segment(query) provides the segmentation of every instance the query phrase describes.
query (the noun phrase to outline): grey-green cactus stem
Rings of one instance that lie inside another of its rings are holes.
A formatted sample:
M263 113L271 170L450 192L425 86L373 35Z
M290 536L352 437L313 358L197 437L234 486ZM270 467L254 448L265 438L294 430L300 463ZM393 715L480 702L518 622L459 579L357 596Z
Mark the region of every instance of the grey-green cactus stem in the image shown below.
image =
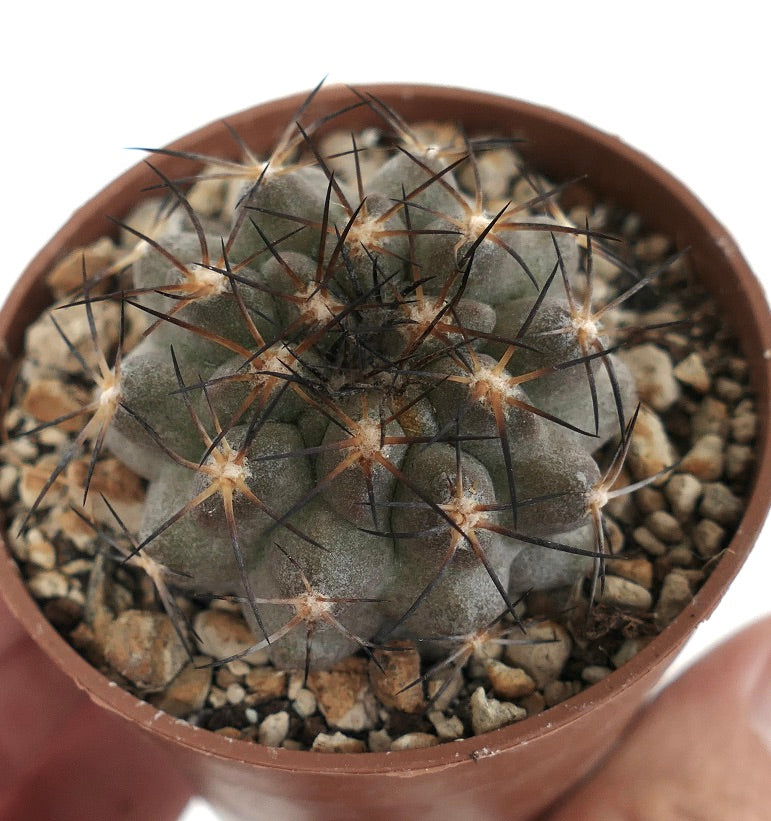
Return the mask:
M284 668L325 667L394 633L421 639L426 647L442 647L442 638L483 632L524 590L569 584L596 568L604 550L598 487L604 489L597 453L603 443L622 439L637 400L633 379L618 358L608 354L601 310L592 314L576 295L586 292L587 232L544 215L549 193L519 203L489 197L474 164L483 147L456 130L445 147L428 140L375 98L362 98L394 138L380 141L365 164L355 136L347 163L326 162L318 133L335 119L286 131L270 159L247 152L243 162L208 162L189 194L161 175L176 213L151 240L138 229L126 229L127 237L147 242L130 267L132 280L112 295L146 321L144 338L122 357L105 446L150 483L136 549L173 573L176 586L240 600L255 631L255 646L269 646L274 662ZM217 205L194 211L214 180Z

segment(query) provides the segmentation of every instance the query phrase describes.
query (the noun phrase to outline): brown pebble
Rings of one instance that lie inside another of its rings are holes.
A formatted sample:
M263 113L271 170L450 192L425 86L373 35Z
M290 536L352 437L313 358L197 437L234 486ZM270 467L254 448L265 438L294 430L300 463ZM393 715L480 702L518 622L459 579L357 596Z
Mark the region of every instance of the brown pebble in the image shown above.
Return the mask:
M692 599L692 591L687 578L676 570L668 574L664 579L656 606L655 614L656 622L660 627L664 627L671 623L674 619Z
M313 741L312 748L313 752L336 753L360 753L366 751L365 743L361 740L349 737L338 731L333 734L320 733Z
M719 479L722 474L724 465L724 442L722 438L713 434L706 434L695 441L692 448L683 458L678 468L679 470L690 473L702 481L713 481Z
M700 393L704 394L708 392L711 386L711 380L710 375L705 366L701 356L698 352L692 352L676 365L673 372L675 376L680 382L689 386Z
M84 267L88 277L94 277L115 259L116 249L111 239L103 237L90 245L74 249L56 264L46 276L46 283L58 299L74 292L83 287L83 275ZM100 290L98 286L91 292L98 293L103 292L104 286Z
M677 461L677 454L659 417L651 410L642 405L638 415L627 458L627 465L636 480L640 480L648 478L674 465ZM663 485L667 480L669 475L665 474L653 482L654 485Z
M711 483L705 485L702 499L699 509L701 516L714 520L721 524L733 524L740 518L743 510L743 503L724 483Z
M26 464L22 466L18 488L21 502L24 508L28 510L37 502L38 510L46 510L61 502L67 495L68 485L64 477L60 475L42 498L38 499L55 468L59 459L54 456L45 455L34 464Z
M505 660L514 667L522 668L535 682L538 687L542 687L547 683L560 675L572 649L572 642L570 636L563 626L554 621L526 622L525 643L507 645L505 649Z
M634 500L637 507L642 513L647 514L666 509L667 505L665 496L661 491L656 488L649 486L638 489L634 496Z
M152 698L151 702L157 707L174 716L184 717L203 708L206 703L211 684L211 668L203 665L208 660L204 657L196 660L196 662L187 664L166 689Z
M684 534L680 525L676 518L670 513L661 509L649 515L645 520L645 526L659 539L667 543L675 543L683 539Z
M90 517L109 527L115 527L115 516L102 497L109 499L111 505L130 533L139 531L144 509L145 490L141 479L116 459L109 457L97 462L90 479L88 499L85 508ZM89 458L77 459L69 465L65 473L69 487L71 504L78 509L82 507L84 485L90 469Z
M250 705L258 705L278 698L282 698L286 695L288 677L286 672L269 667L257 667L250 669L244 679L244 683L248 691L247 700Z
M368 736L367 744L370 752L390 752L391 748L392 738L385 729L369 731Z
M544 697L547 708L557 705L581 691L581 683L577 681L565 681L559 680L550 682L544 689Z
M732 443L727 446L725 453L725 474L728 479L736 479L744 476L751 468L755 460L755 455L751 447L746 445Z
M702 401L691 419L691 441L695 443L701 436L712 434L725 438L728 432L728 406L723 402L711 396L707 396Z
M439 742L439 738L435 735L428 733L419 733L408 733L393 740L391 744L391 751L395 751L413 749L421 749L436 746Z
M632 558L628 559L621 558L607 560L605 566L607 574L627 579L647 589L652 588L653 578L653 566L650 561L644 558Z
M741 384L735 380L727 377L718 377L714 383L715 393L719 398L728 402L736 402L742 397L744 390Z
M700 520L692 532L692 537L694 545L700 556L704 558L710 558L717 554L721 549L726 535L726 530L714 521L705 518Z
M496 695L506 699L517 699L530 694L537 688L534 681L523 669L516 667L511 667L496 660L492 659L484 666L492 687Z
M167 686L188 662L187 652L170 620L165 614L128 610L119 615L117 619L109 625L104 641L104 654L107 661L114 669L141 689L151 692L160 690Z
M230 738L236 740L240 740L242 737L242 731L234 727L230 726L227 726L214 730L215 734L223 737Z
M406 640L395 640L387 643L384 648L376 651L369 664L369 677L376 695L385 706L410 713L420 713L425 707L422 683L418 681L421 674L421 660L417 648L413 642Z
M651 555L656 556L660 556L665 554L667 549L665 544L654 535L648 528L640 526L634 529L632 536L635 543Z
M374 728L377 712L376 704L369 681L367 660L356 657L349 657L328 670L313 671L308 675L307 687L316 697L319 709L330 726L345 730L360 731Z
M30 383L22 399L22 407L24 411L32 416L40 423L50 422L69 413L74 413L82 408L88 403L89 399L86 393L68 385L59 379L40 378L35 380ZM60 423L61 430L71 432L79 432L89 419L89 415L80 415Z
M606 576L603 588L598 597L598 601L604 604L630 610L643 611L650 609L652 602L651 593L642 586L626 579L613 576Z
M255 636L240 614L218 609L209 609L199 613L195 618L193 627L201 652L215 659L224 659L244 652L256 642Z

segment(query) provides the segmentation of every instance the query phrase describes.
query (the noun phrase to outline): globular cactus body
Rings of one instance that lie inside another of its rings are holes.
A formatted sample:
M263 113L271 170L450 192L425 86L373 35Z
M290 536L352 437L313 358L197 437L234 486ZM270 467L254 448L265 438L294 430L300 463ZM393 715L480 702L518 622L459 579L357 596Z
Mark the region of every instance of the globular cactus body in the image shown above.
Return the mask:
M633 381L621 363L606 353L599 323L581 322L575 294L586 292L587 231L557 221L544 194L522 203L492 203L475 173L470 190L457 183L457 169L472 167L485 146L455 135L452 146L427 145L390 110L369 101L396 130L396 147L368 152L353 143L341 171L333 172L310 128L284 140L280 150L246 181L233 174L202 173L189 197L165 177L175 217L132 266L133 282L121 295L150 323L144 340L120 360L117 403L106 434L106 447L149 481L145 514L136 549L175 573L174 581L196 592L237 597L255 630L255 646L269 645L275 662L283 667L324 666L388 637L403 635L440 642L442 636L472 633L493 620L529 588L571 583L600 561L604 542L592 504L603 478L595 454L608 439L622 439L636 400ZM224 204L198 215L191 206L207 190L219 189Z

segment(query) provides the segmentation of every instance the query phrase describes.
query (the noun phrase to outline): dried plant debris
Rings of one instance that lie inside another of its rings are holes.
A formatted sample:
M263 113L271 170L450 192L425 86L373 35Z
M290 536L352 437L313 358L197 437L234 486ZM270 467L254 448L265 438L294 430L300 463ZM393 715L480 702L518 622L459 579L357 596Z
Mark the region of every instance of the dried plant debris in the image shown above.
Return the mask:
M595 683L632 657L690 602L732 535L752 472L756 415L744 363L727 323L699 288L687 255L616 205L599 200L584 182L553 183L525 166L513 140L495 134L471 138L452 124L407 124L381 100L352 92L351 107L369 106L382 124L354 134L334 129L335 112L313 119L313 93L266 157L233 132L239 159L158 150L190 161L190 175L171 180L151 155L157 189L130 214L115 215L116 234L70 253L47 277L56 303L28 329L25 355L5 398L0 489L10 545L47 617L99 670L163 710L214 732L271 746L324 751L382 751L428 746L488 731L540 712Z

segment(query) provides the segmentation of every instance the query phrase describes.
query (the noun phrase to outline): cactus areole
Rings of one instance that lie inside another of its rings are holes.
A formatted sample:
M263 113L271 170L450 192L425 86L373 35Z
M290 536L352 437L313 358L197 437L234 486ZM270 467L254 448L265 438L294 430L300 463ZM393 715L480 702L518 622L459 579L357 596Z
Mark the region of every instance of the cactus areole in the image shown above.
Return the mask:
M662 273L622 270L615 293L594 296L597 265L624 265L614 256L612 239L568 220L560 208L555 181L587 173L592 184L670 232L703 265L707 287L730 276L743 286L728 296L743 313L760 292L739 256L709 259L706 250L719 227L675 181L635 151L561 115L501 98L444 89L385 87L355 90L335 88L253 110L203 130L167 149L151 151L147 163L101 194L98 206L119 222L128 253L107 272L84 270L81 290L64 310L92 313L100 301L115 300L144 327L140 341L107 359L95 338L96 365L83 361L95 391L78 447L112 454L147 480L147 499L140 531L126 535L158 585L238 600L255 636L248 653L265 647L282 669L322 669L356 652L372 653L392 638L414 638L427 658L441 658L458 638L475 634L501 619L516 625L518 599L531 590L582 583L590 600L601 585L608 547L602 509L615 496L639 407L634 380L618 356L611 314ZM618 671L593 689L598 704L613 711L618 691L629 696L605 722L588 722L562 704L547 714L572 737L564 745L539 717L489 736L511 735L500 758L477 737L437 750L404 753L430 780L402 779L406 796L439 795L440 771L467 762L489 765L499 788L531 813L559 792L559 779L537 795L520 783L518 741L552 744L546 759L564 757L574 778L605 750L697 618L691 613L644 650L634 672ZM314 802L357 756L338 755L328 769L314 754L275 750L287 771L298 765L308 781L305 801ZM105 233L100 214L83 217L34 263L40 271L77 241ZM738 549L705 585L699 618L709 611L744 557ZM355 767L380 800L393 790L375 778L391 765L373 753ZM248 777L284 811L292 789L253 773ZM744 348L769 349L768 328L745 324ZM152 219L141 222L129 196L151 186ZM459 779L468 812L483 801L473 773ZM758 531L768 500L751 498L747 531ZM749 357L758 391L766 391L767 365ZM270 770L272 759L254 750L238 755ZM169 739L186 734L169 719L159 733ZM27 285L23 298L43 304L39 285ZM506 156L507 168L491 173L487 158ZM215 767L232 753L216 738ZM17 322L6 334L13 348L22 329Z

